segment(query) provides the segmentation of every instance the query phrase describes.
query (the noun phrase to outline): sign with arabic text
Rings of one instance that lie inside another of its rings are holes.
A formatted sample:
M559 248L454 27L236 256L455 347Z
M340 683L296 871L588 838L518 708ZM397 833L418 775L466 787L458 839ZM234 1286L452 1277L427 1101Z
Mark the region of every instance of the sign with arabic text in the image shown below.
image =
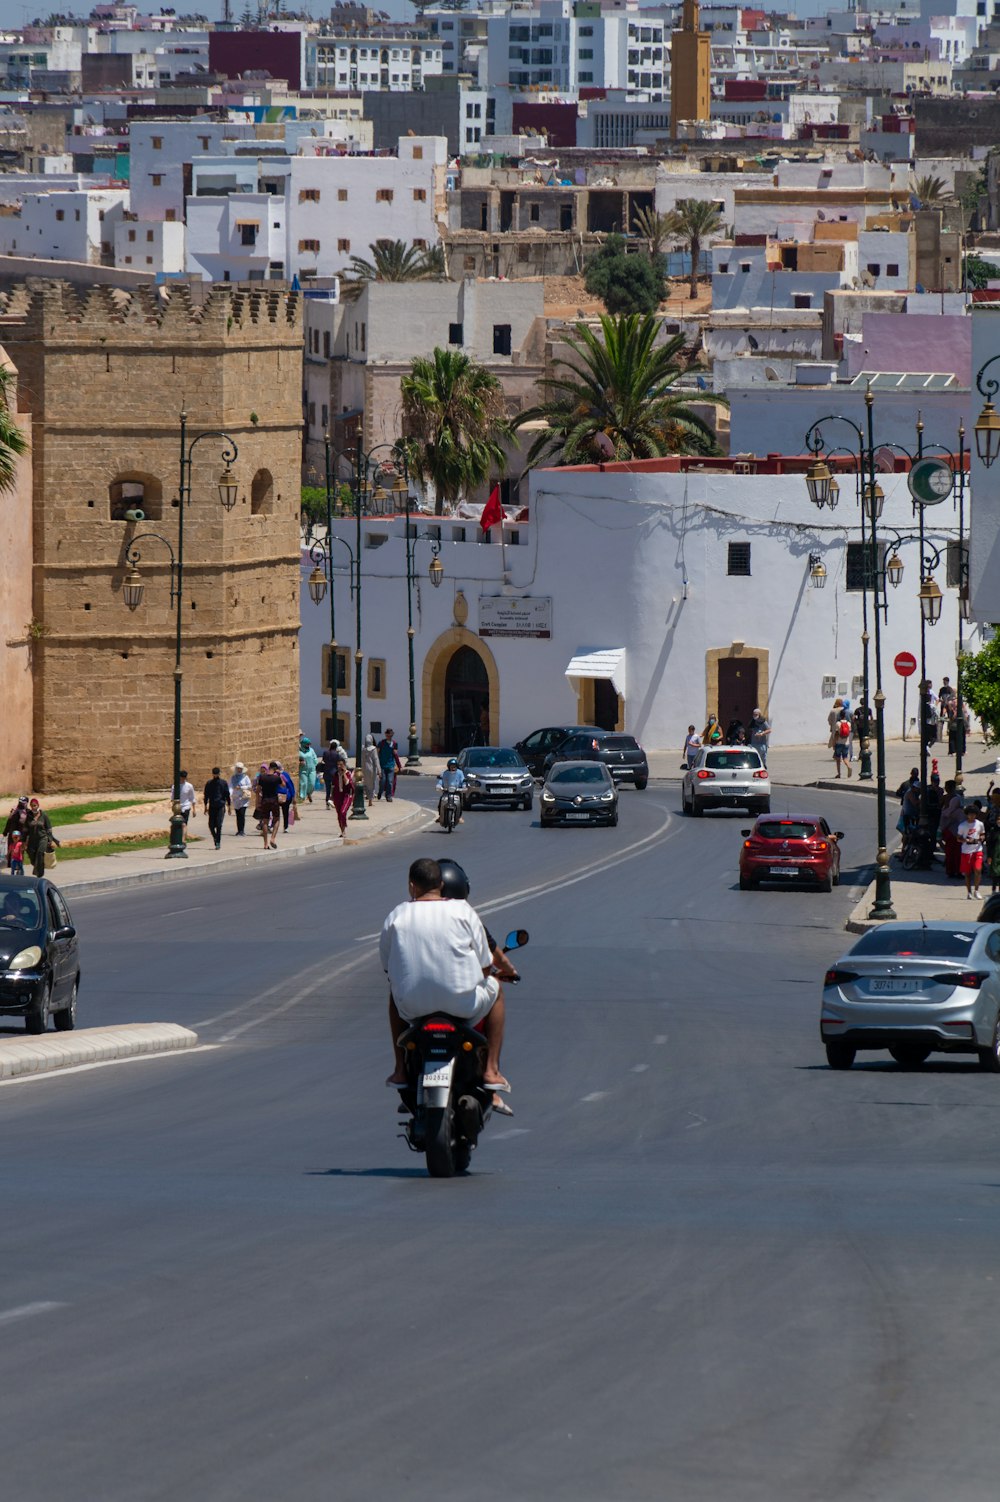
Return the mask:
M479 636L487 637L551 638L552 598L548 597L487 596L479 599Z

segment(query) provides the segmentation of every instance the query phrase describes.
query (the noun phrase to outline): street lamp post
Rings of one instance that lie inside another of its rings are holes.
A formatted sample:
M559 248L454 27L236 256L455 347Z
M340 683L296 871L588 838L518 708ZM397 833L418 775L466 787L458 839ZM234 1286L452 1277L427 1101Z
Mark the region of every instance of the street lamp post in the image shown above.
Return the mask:
M884 707L885 698L882 686L881 629L878 593L878 523L885 496L877 482L873 425L873 398L870 387L866 391L866 429L862 430L853 420L839 414L828 414L813 423L806 435L805 446L813 451L814 458L806 478L810 499L820 508L830 504L833 476L823 457L822 425L829 422L845 422L857 439L857 469L862 507L862 527L867 513L868 535L870 553L862 574L864 596L869 585L874 589L876 750L877 764L877 840L875 898L869 917L878 921L894 919L895 915L892 903L887 842ZM866 717L870 712L867 625L866 620L863 634L864 658L864 698Z
M429 570L430 583L436 588L440 586L444 571L439 557L441 549L440 537L430 533L414 535L412 531L411 514L412 497L407 481L405 518L406 550L407 617L407 633L409 692L409 714L407 770L420 766L416 717L414 654L414 636L412 600L414 577L414 549L417 541L430 540L433 558Z
M333 519L330 435L327 431L324 435L327 532L324 543L314 542L309 549L314 568L308 582L309 593L315 605L321 604L329 588L330 602L330 676L331 716L330 737L338 737L338 714L339 664L337 652L333 553L334 541L341 541L350 554L350 545L334 536L332 523Z
M959 584L958 647L956 674L955 772L956 787L961 790L964 782L963 765L966 735L962 680L962 660L964 652L964 625L969 613L969 567L964 533L965 469L965 429L963 421L959 428L959 465L957 477Z
M184 546L184 522L186 506L190 503L193 451L197 444L207 438L221 439L221 458L225 467L218 481L220 502L227 512L232 510L237 500L238 482L230 467L238 456L237 445L230 435L222 430L205 430L188 440L186 411L180 413L180 456L178 510L178 533L176 553L168 539L156 532L144 532L133 537L126 551L126 561L131 564L131 571L123 586L123 597L128 608L134 612L142 602L145 587L137 566L142 556L136 544L148 538L157 540L165 546L170 558L170 602L175 611L175 655L173 675L173 779L169 845L165 857L179 859L187 858L184 836L185 826L180 807L182 718L182 674Z

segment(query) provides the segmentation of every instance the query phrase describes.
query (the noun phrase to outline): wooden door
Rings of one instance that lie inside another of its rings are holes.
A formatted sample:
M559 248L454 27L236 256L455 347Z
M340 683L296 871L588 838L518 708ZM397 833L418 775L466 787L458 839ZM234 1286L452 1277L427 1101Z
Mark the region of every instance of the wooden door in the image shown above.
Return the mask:
M718 717L724 732L732 719L737 718L747 727L758 704L758 662L756 658L720 658L718 666Z

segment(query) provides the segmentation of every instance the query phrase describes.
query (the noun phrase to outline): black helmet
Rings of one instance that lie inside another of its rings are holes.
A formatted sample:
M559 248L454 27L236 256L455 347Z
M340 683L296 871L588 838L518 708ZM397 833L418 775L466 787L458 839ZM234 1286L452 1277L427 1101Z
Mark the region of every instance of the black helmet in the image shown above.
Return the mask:
M470 892L470 883L464 870L457 862L446 858L438 861L441 873L442 883L441 888L443 898L468 900Z

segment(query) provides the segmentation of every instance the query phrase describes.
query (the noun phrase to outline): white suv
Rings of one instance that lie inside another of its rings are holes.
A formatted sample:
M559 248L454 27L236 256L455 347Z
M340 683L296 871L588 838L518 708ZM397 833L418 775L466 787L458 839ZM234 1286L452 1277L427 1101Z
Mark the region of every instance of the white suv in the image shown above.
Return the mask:
M746 746L718 746L705 748L699 752L693 767L685 773L682 786L682 813L701 816L707 808L739 808L755 814L770 813L770 784L768 771L758 751Z

